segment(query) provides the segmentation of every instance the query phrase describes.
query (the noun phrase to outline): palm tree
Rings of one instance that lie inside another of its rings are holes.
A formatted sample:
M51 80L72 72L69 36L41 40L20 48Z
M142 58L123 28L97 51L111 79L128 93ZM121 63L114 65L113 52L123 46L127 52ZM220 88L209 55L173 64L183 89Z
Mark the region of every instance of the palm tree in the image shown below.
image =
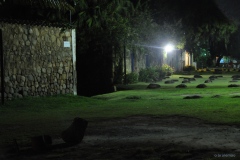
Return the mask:
M5 6L11 6L15 5L22 6L27 6L36 8L51 9L68 10L74 10L74 7L72 6L74 3L74 1L72 0L0 0L0 5Z
M69 17L70 13L74 13L75 9L74 8L75 1L73 0L0 0L0 19L22 20L33 21L57 22L61 22L61 23L69 21Z
M78 88L78 93L85 95L95 94L98 92L110 92L113 86L112 82L113 74L113 65L114 61L113 54L116 59L116 56L121 56L122 52L121 51L124 39L130 32L130 17L133 12L133 6L130 0L90 0L86 1L85 5L79 5L77 1L76 6L76 11L74 16L77 14L73 21L76 22L77 30L77 60L78 76L79 83ZM87 84L92 84L86 88Z

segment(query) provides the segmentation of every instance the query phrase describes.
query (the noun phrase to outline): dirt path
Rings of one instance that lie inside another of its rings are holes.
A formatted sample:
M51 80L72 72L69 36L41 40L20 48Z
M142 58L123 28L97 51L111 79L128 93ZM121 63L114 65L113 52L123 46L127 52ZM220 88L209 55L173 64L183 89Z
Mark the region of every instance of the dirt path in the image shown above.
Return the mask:
M225 158L233 160L234 159L240 159L240 127L238 126L208 124L198 119L176 116L169 117L131 117L123 119L115 119L108 121L89 122L84 139L79 145L72 147L55 149L46 153L37 155L33 154L28 155L24 154L17 156L18 159L57 159L61 160L84 159L120 159L118 160L127 159L167 159L165 160L172 159L176 160L179 159L212 159ZM62 143L62 139L55 139L54 143ZM9 159L15 159L17 157L15 156Z

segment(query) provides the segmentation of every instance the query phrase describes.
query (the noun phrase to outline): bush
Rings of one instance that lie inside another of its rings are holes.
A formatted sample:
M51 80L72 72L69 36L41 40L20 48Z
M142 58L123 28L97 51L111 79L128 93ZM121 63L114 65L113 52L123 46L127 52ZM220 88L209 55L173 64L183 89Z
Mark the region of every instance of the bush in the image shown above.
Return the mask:
M166 64L161 65L163 66L156 66L154 67L156 72L158 72L159 76L158 75L159 79L165 78L163 77L168 76L169 76L174 72L174 68Z
M139 81L146 82L156 81L158 80L158 76L159 76L155 69L151 67L150 68L142 69L140 70L139 75Z
M126 80L127 84L137 83L138 81L138 74L134 72L130 73L126 75Z
M195 66L184 66L183 69L183 71L195 71Z
M161 70L167 74L172 74L174 72L174 68L166 64L163 64L161 68L163 69Z
M168 65L165 64L161 66L150 67L145 69L141 69L139 73L139 81L146 82L158 81L159 80L165 77L165 76L170 74L171 75L173 73L174 69Z
M157 71L158 77L159 80L165 77L166 76L166 72L164 68L163 70L163 67L159 66L156 66L154 67L155 71L156 73Z

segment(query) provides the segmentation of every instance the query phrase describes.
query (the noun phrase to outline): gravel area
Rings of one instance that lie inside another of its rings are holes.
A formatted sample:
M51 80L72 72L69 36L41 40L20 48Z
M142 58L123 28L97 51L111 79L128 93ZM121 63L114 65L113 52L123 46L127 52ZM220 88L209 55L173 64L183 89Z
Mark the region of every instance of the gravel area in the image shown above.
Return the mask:
M232 125L228 125L210 124L198 119L186 117L178 116L150 117L144 116L135 116L122 119L103 120L95 122L89 122L83 141L79 145L68 147L60 145L63 141L59 138L53 140L53 149L43 153L34 153L31 149L23 149L17 154L15 153L1 154L0 159L40 159L63 160L75 160L110 159L108 160L116 159L118 160L127 159L135 160L140 159L146 159L151 160L156 159L167 160L172 159L177 160L206 159L216 159L220 158L225 159L240 159L240 126Z

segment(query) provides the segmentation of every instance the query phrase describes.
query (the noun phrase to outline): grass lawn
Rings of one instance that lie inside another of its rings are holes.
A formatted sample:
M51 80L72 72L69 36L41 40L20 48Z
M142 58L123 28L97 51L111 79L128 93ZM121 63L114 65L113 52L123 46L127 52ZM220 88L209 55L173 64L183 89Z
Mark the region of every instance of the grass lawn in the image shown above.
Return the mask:
M211 83L207 83L207 88L196 88L197 85L203 83L211 75L203 75L203 78L199 78L186 85L189 87L185 88L175 88L183 80L178 77L193 77L193 75L174 75L169 78L179 80L173 84L165 84L164 81L158 83L162 87L158 89L145 89L149 83L140 83L128 85L133 90L119 91L113 93L100 95L91 97L86 97L67 95L63 95L44 97L29 97L5 102L5 105L0 107L0 124L1 128L0 137L0 144L4 145L12 143L12 140L16 138L21 142L25 142L29 140L29 137L37 135L48 134L56 137L60 135L61 131L67 128L71 123L73 118L77 116L92 122L102 119L107 119L137 115L148 115L152 116L173 115L181 115L199 118L211 123L228 124L240 124L240 108L239 104L240 100L240 87L227 87L231 84L240 84L240 82L230 82L232 74L223 74L223 76L215 80ZM183 98L190 95L199 95L203 97L199 99L185 99Z

